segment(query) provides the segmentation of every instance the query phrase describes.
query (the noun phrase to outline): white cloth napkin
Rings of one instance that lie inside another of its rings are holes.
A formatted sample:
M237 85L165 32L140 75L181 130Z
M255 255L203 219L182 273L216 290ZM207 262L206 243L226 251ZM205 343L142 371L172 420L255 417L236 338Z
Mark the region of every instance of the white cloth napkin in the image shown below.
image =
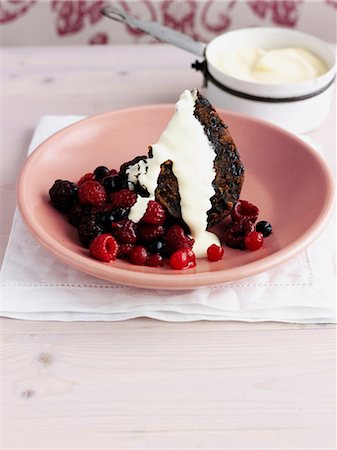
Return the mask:
M26 229L17 211L14 217L12 229L1 272L2 299L0 315L13 318L35 320L90 321L110 321L123 320L138 317L147 317L168 321L219 320L306 322L326 323L335 321L335 289L334 224L332 220L321 236L311 247L283 265L264 273L236 282L214 287L178 291L150 290L111 284L78 271L58 261L36 242ZM29 152L50 135L82 117L76 116L44 116L39 122L30 145Z

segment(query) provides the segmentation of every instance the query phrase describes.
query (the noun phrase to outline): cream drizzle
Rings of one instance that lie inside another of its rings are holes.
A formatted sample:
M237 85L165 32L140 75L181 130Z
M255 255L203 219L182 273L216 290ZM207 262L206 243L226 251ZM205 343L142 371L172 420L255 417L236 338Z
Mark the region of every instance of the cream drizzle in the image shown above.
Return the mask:
M148 202L155 199L155 192L161 164L168 160L173 161L172 169L178 181L179 191L181 199L181 213L184 221L190 229L191 235L195 240L193 250L197 257L205 257L207 253L207 248L214 243L220 245L218 237L213 233L206 231L207 225L207 213L212 207L210 199L215 193L212 183L215 177L214 161L216 154L204 132L202 125L194 115L195 104L197 97L197 89L191 91L186 90L182 93L176 105L176 112L157 142L152 145L153 158L147 158L145 163L132 165L126 171L129 182L134 182L138 179L139 183L149 192L150 196L146 198L138 196L137 201L130 211L129 219L137 223L143 216L146 210Z

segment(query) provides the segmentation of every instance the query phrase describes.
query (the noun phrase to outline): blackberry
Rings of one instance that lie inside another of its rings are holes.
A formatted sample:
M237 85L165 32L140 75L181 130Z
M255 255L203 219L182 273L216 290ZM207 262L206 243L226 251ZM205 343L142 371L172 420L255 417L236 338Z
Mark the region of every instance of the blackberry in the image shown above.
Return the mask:
M117 175L113 176L106 176L103 181L103 185L108 195L109 194L118 191L125 187L125 183L123 177L121 177Z
M95 215L97 222L101 224L106 232L111 232L111 223L119 221L125 218L127 218L129 211L129 209L121 208L122 209L118 209L102 212L96 213Z
M81 221L84 217L89 215L91 211L91 206L89 205L82 205L81 203L77 202L70 208L70 209L67 214L67 216L69 223L77 227L78 227Z
M67 212L75 202L78 197L78 188L76 184L66 180L57 179L52 186L49 191L49 195L54 207L62 212Z
M97 219L95 215L90 215L83 218L80 223L78 228L78 232L79 238L84 247L88 247L94 238L99 235L103 233L104 229L101 223Z
M129 213L130 209L128 208L120 208L113 211L116 222L117 221L127 218L128 218Z
M112 211L107 211L105 212L97 213L95 216L98 223L101 224L105 232L107 232L111 231L111 223L116 220L115 219Z
M99 166L94 170L93 174L94 173L95 180L100 181L110 173L110 170L105 166Z
M111 176L108 176L104 178L102 183L104 188L105 188L106 193L109 194L112 192L113 192L114 180L115 177Z
M269 222L265 221L261 221L256 224L256 231L262 233L264 237L268 237L272 232L272 226Z

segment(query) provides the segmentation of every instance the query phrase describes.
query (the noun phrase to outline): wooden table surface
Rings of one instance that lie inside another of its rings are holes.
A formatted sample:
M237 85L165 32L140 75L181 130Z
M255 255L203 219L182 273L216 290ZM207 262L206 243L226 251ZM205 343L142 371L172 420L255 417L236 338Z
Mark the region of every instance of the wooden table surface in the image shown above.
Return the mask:
M166 323L145 319L114 323L63 323L18 321L2 319L2 400L2 449L293 449L336 449L335 418L336 333L334 325L306 325L267 323L226 323L220 322ZM200 75L189 69L194 57L180 50L164 45L142 46L10 48L1 50L1 69L3 77L2 120L0 255L2 259L8 238L15 205L15 183L36 123L42 114L74 114L89 115L105 111L143 104L175 102L182 89L201 86ZM310 135L317 141L332 151L327 156L331 165L334 161L335 117L334 111L322 127Z

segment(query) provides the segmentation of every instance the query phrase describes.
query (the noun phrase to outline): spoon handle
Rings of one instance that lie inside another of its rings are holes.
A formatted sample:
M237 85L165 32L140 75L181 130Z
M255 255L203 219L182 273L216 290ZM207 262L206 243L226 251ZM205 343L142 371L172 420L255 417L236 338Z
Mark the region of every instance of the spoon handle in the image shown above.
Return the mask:
M159 40L173 45L199 56L204 56L206 45L205 43L196 41L187 35L153 21L147 21L134 18L115 7L106 7L102 9L101 13L107 17L118 22L126 24L133 28L135 28L145 32Z

